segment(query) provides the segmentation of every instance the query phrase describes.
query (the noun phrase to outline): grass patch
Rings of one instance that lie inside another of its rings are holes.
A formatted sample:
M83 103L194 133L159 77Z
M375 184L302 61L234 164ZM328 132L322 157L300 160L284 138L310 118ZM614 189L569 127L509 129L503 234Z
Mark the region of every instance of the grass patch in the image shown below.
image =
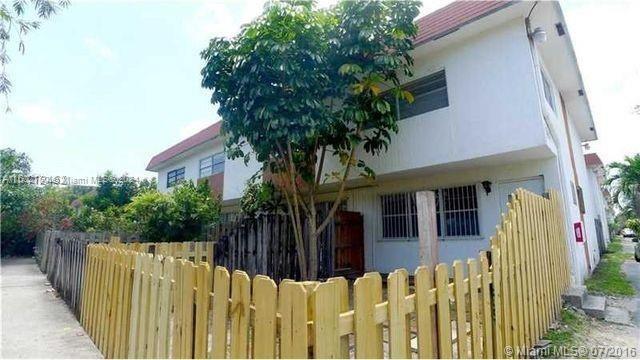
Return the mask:
M634 296L635 290L631 283L621 269L622 263L626 260L630 259L634 256L629 253L625 253L619 238L615 238L609 245L600 262L590 278L585 281L585 285L590 293L617 296Z
M561 318L558 328L550 330L544 335L544 339L551 341L548 351L542 353L542 357L557 357L557 355L563 353L563 350L576 345L576 334L582 332L586 325L586 320L584 316L569 308L563 308L561 311Z

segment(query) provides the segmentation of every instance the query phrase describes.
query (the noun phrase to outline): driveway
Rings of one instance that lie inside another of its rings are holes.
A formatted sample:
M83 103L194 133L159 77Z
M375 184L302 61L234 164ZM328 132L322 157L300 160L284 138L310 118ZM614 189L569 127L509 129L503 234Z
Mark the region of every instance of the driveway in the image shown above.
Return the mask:
M49 285L44 274L40 272L33 259L29 258L1 259L0 279L1 295L2 327L0 357L5 358L102 358L101 354L87 335L65 303Z

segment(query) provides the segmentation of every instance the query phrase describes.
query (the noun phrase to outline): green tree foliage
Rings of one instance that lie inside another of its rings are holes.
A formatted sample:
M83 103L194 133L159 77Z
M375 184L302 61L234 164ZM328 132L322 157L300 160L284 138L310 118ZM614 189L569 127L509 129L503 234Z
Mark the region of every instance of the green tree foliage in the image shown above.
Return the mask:
M85 205L103 211L111 207L121 207L131 202L132 198L143 190L149 190L152 184L155 185L155 181L150 181L146 179L142 180L139 185L137 180L126 175L119 177L115 175L112 171L106 171L105 173L97 177L98 181L98 186L95 191L84 196L82 200Z
M253 217L262 212L267 213L281 212L284 208L282 195L271 182L263 181L259 174L254 174L246 183L240 201L240 210L242 214L249 217Z
M145 192L133 198L132 202L126 206L124 215L132 230L138 233L145 239L157 242L182 241L192 241L201 239L205 227L214 223L219 217L220 207L219 202L211 197L210 191L206 183L202 183L197 186L190 182L184 182L174 188L171 193L164 194L154 190Z
M125 205L131 202L133 197L144 192L155 191L156 185L155 179L144 179L140 181L126 176L117 177L110 170L100 177L99 186L95 188L86 186L37 186L31 173L31 160L27 155L10 148L0 150L1 158L0 178L2 182L0 204L2 255L28 255L32 253L35 237L38 232L51 229L57 230L130 232L134 230L131 217L124 217ZM172 221L176 221L178 215L187 218L184 212L176 215ZM189 207L184 208L189 211Z
M626 227L632 230L636 235L636 236L640 236L640 219L636 218L635 219L631 219L627 220L626 225Z
M344 195L345 184L355 167L361 176L372 177L375 173L363 160L363 153L377 155L387 150L393 133L398 131L397 118L392 105L396 100L412 102L411 94L400 87L401 76L411 77L413 38L418 30L412 22L419 10L420 1L342 1L330 9L317 9L313 1L269 1L261 16L244 27L238 35L231 39L213 38L202 56L206 63L202 71L204 87L212 90L212 102L219 105L218 113L222 118L228 156L232 158L242 157L247 161L252 154L274 177L284 195L293 224L302 276L315 279L317 271L317 237L330 222ZM318 221L315 207L317 190L322 181L338 182L338 194L327 217ZM339 159L339 169L323 170L326 155ZM304 218L309 219L308 250L304 248L303 229Z
M636 218L640 217L640 153L633 156L627 156L623 162L614 162L608 165L610 175L607 181L611 186L613 190L612 196L614 200L624 213L631 213L634 215L627 218Z
M10 110L8 104L8 96L12 88L12 84L8 76L6 69L10 59L8 52L8 45L10 41L17 41L17 48L20 53L24 53L25 49L24 37L31 31L39 28L41 20L46 20L70 4L70 0L13 0L11 6L9 5L10 1L3 1L0 5L0 95L4 95L7 103L6 111Z
M29 226L34 212L38 191L27 182L31 171L31 160L25 153L21 153L10 148L0 149L0 176L2 183L0 190L0 212L1 224L0 229L2 241L1 247L3 256L9 254L22 255L31 253L34 242L34 230Z

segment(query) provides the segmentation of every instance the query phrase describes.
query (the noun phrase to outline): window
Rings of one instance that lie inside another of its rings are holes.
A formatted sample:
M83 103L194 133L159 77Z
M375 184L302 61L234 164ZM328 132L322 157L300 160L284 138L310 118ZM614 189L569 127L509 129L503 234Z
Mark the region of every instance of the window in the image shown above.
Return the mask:
M545 73L541 72L542 79L543 85L543 89L545 98L550 107L555 111L555 109L556 111L554 98L551 85Z
M584 199L582 187L578 186L576 188L578 200L578 203L581 215L586 213Z
M478 213L478 204L475 184L466 186L439 189L435 190L436 196L436 210L437 234L440 239L474 237L480 235ZM381 195L382 220L382 238L386 240L413 239L418 238L418 226L415 191L405 193Z
M438 191L441 206L437 210L440 214L439 219L442 230L445 233L440 236L447 237L457 237L479 236L478 205L475 185L464 186L442 189Z
M185 167L183 167L178 169L172 170L167 173L167 188L171 187L177 184L179 181L184 180L185 172Z
M412 93L415 101L410 104L405 101L396 100L396 106L398 119L403 119L445 107L449 106L445 71L442 70L405 85L404 89Z
M224 152L212 155L200 160L200 164L199 177L203 177L219 173L224 172L225 155Z
M381 196L382 214L382 221L383 239L409 239L418 237L416 200L415 192L402 193L385 195Z

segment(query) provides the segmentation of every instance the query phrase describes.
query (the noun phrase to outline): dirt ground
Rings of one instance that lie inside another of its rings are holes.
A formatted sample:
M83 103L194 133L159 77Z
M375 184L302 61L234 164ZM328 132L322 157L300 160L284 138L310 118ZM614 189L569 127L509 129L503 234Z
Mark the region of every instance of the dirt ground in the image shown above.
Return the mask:
M587 318L583 332L576 334L576 345L584 347L587 349L596 349L593 351L607 351L601 356L588 356L591 357L633 357L640 358L640 330L637 326L620 325L590 318Z

